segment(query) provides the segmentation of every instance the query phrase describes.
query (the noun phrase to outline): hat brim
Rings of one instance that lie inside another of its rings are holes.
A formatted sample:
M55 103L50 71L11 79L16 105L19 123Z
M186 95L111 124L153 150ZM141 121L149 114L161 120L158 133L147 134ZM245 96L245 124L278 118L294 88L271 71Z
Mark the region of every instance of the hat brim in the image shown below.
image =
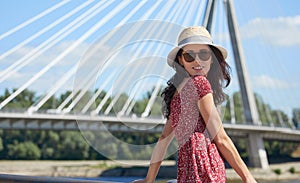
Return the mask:
M220 50L220 51L222 54L224 59L226 59L228 54L226 49L224 47L214 44L209 43L205 43L201 42L202 43L196 42L188 42L190 43L183 44L172 49L169 53L167 58L167 62L169 66L174 67L174 61L177 54L180 49L187 45L192 44L205 44L213 46Z

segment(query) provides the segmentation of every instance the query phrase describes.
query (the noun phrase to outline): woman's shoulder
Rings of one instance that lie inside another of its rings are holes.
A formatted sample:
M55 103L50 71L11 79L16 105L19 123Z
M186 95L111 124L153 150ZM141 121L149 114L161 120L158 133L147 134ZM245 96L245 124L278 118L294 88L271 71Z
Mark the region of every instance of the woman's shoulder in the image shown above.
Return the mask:
M201 84L201 85L205 84L205 85L209 84L210 85L209 81L208 80L205 76L197 75L193 76L191 77L193 78L191 78L194 83L194 84L198 85L196 84Z
M199 99L203 97L204 96L209 93L213 93L211 86L208 80L205 76L194 76L192 77L193 85L195 88L198 94L199 98Z

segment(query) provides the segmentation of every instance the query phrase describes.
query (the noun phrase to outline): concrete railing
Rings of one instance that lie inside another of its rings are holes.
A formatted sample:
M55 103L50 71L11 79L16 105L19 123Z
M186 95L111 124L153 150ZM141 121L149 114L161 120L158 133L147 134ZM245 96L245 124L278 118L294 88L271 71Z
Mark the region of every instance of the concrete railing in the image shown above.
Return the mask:
M30 176L18 175L4 174L0 174L0 183L114 183L112 182L104 181L88 180L84 180L73 178L54 177L44 176Z

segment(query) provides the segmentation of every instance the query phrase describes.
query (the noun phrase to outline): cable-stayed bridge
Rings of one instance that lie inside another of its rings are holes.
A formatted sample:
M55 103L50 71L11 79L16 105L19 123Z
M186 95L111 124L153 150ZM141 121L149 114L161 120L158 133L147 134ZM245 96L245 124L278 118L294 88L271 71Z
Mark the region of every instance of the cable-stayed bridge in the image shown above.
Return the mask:
M201 1L185 1L184 6L181 1L96 1L92 0L75 3L67 0L58 3L0 35L0 41L4 42L26 30L30 33L24 36L19 42L1 53L0 60L5 63L0 73L0 85L11 86L7 83L15 82L17 89L13 91L0 102L0 128L5 129L26 129L83 130L103 130L129 132L154 133L161 131L164 123L161 113L157 112L162 99L159 94L167 81L174 72L166 63L166 57L170 49L175 46L178 33L186 26L193 25L202 25L206 26L218 43L232 49L229 62L234 66L238 85L229 92L229 99L226 105L220 107L221 114L225 116L225 112L229 113L229 117L224 118L224 126L230 136L249 138L250 160L253 166L267 168L268 164L263 144L263 139L283 140L300 142L299 116L286 117L279 111L273 111L268 107L256 101L253 92L247 71L245 58L242 47L233 1L219 1L215 0ZM19 97L28 89L43 87L41 96L33 104L18 111L9 107ZM68 90L70 91L59 104L47 109L42 107L50 100ZM236 104L241 104L242 118L237 120L238 112ZM241 100L236 100L232 91L238 91ZM52 22L47 22L49 16L56 16ZM142 111L137 111L137 106L143 103ZM266 119L262 120L261 111L263 111ZM65 44L59 44L65 39ZM147 101L142 98L146 95ZM26 75L21 72L31 73ZM63 11L63 14L56 13Z

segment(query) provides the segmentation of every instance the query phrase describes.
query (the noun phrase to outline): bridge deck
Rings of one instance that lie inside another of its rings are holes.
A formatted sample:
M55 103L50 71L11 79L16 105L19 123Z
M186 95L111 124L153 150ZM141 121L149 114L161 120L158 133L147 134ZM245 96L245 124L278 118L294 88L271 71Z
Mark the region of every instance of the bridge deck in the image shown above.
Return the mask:
M37 114L17 113L0 113L0 129L35 129L40 130L44 129L53 130L93 130L91 131L100 130L104 130L124 132L158 133L162 131L165 122L164 119L158 118L157 119L151 118L135 118L127 117L105 116L72 115L48 114ZM250 134L260 134L264 139L283 140L300 142L300 130L283 127L266 126L243 124L233 124L224 122L226 123L223 124L225 129L230 136L241 137L246 137Z

